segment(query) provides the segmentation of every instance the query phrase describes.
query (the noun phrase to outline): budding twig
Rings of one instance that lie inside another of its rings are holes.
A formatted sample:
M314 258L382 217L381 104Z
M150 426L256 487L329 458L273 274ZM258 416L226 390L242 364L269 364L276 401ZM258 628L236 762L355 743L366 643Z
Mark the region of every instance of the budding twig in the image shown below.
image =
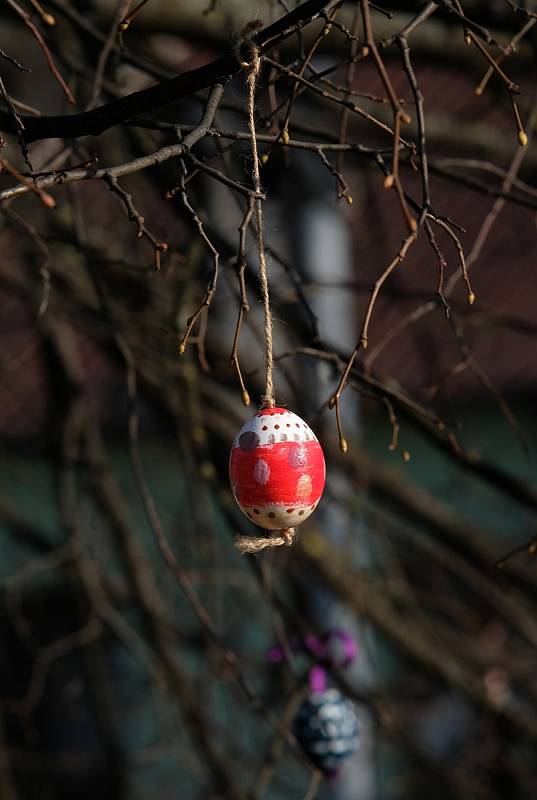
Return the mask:
M236 265L237 276L239 285L240 295L240 303L230 359L230 365L235 367L241 388L242 403L246 406L250 405L250 397L244 382L239 362L238 347L240 332L244 315L248 313L250 309L247 297L244 273L246 268L246 237L247 229L254 211L254 196L250 195L245 214L239 228L239 246Z

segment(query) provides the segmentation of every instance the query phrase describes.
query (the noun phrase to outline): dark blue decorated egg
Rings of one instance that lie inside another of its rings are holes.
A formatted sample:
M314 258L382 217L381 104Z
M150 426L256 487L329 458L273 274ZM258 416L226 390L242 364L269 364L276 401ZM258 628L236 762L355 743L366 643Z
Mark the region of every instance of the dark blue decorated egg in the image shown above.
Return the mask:
M358 721L354 705L334 687L323 691L310 693L299 709L294 721L293 732L308 756L325 774L332 775L336 773L342 761L356 751L359 741Z

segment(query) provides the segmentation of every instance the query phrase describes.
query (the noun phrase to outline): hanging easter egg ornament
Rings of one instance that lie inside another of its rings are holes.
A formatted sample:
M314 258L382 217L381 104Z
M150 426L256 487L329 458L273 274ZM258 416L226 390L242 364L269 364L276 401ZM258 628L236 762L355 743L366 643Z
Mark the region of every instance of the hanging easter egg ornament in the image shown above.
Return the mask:
M359 743L359 732L357 716L353 704L334 687L318 691L312 691L300 707L294 721L293 732L306 754L327 777L335 777L342 762L357 750Z
M342 669L352 664L358 653L357 645L353 637L341 629L333 629L320 638L310 635L300 641L291 641L290 648L292 652L305 652L317 662L309 671L309 692L296 713L293 725L293 733L304 751L326 777L335 778L343 761L357 750L359 743L359 723L355 705L337 689L328 685L328 672L333 669ZM273 663L285 661L289 653L280 645L276 645L267 652L268 660Z
M267 539L252 539L253 550L244 548L245 543L250 541L249 536L239 540L239 548L244 552L254 552L266 546L291 543L295 527L307 519L315 509L321 497L325 482L325 464L322 449L312 429L297 415L282 408L274 407L261 410L245 424L236 437L231 452L229 466L230 481L233 493L239 507L250 520L265 530L282 530L282 537L274 537Z

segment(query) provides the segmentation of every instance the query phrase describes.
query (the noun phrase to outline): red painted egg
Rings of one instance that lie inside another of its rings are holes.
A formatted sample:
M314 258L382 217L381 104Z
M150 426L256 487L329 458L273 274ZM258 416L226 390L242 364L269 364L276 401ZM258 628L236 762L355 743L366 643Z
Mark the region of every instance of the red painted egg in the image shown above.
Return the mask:
M271 530L285 529L302 523L315 509L321 497L325 482L325 463L322 449L314 433L300 417L282 408L269 408L259 412L244 425L234 441L230 456L229 471L232 490L238 505L248 518L263 528Z

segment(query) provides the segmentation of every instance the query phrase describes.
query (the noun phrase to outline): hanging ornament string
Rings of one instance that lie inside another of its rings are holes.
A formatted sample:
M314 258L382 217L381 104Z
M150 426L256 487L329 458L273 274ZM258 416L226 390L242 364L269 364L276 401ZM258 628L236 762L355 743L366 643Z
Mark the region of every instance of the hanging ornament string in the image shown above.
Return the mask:
M255 94L258 77L260 72L261 60L258 47L252 42L250 48L250 62L248 66L247 84L248 92L248 125L250 134L253 163L253 179L256 196L254 206L254 213L256 225L258 252L258 270L260 289L264 313L265 367L265 391L262 401L262 408L275 408L275 393L273 379L273 336L272 319L263 232L262 193L260 174L260 164L257 147L255 124Z
M254 206L258 252L258 275L264 314L265 374L265 391L262 397L262 409L242 427L233 446L230 461L230 479L233 492L239 506L249 519L271 534L263 537L240 536L235 539L235 547L242 553L257 553L266 548L292 545L296 535L296 526L310 515L318 503L324 486L325 474L324 460L320 446L314 434L300 418L283 408L276 408L273 374L273 331L263 230L262 193L255 124L255 94L261 66L260 50L254 42L250 40L248 62L241 63L247 74L248 129L250 134L253 166L252 173L255 193Z
M273 377L273 329L263 232L262 191L260 173L260 164L257 146L255 123L255 93L261 65L261 60L258 47L252 42L250 46L250 63L243 65L248 69L247 78L247 86L248 124L251 141L253 168L253 180L256 197L254 203L254 214L256 225L258 252L258 275L264 314L265 372L265 390L262 400L262 408L274 408L276 404ZM258 537L242 536L236 538L235 545L242 554L259 552L265 548L292 544L295 533L295 527L290 527L281 531L279 536Z

